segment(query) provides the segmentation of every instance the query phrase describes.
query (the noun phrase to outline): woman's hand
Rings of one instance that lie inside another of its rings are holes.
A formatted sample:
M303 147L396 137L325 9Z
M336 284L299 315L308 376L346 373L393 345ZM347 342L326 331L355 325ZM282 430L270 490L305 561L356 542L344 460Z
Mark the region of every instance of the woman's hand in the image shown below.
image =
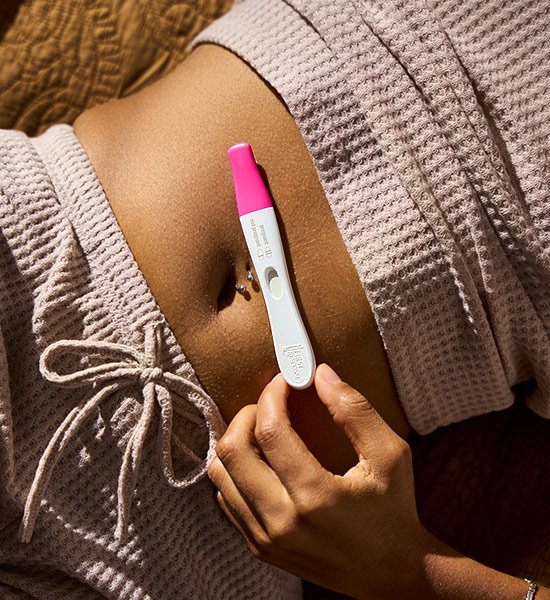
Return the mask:
M314 383L317 393L337 424L346 432L358 455L358 463L343 476L331 474L320 465L291 426L286 408L290 388L279 373L265 388L257 405L246 405L232 421L217 447L218 456L209 467L209 475L219 491L217 497L222 508L257 557L319 585L365 600L385 599L520 600L526 597L529 584L522 580L496 571L461 555L429 534L420 523L415 504L410 448L382 419L363 396L338 378L326 364L317 367ZM535 600L550 600L550 590L540 587Z
M207 472L218 489L218 501L232 523L240 530L252 552L261 559L315 583L360 598L408 598L422 576L422 558L428 535L418 519L415 502L410 447L389 427L361 394L339 379L329 367L323 364L317 368L314 384L318 395L336 422L347 434L358 454L358 463L343 476L333 475L320 465L291 426L286 402L291 389L279 373L266 387L257 404L244 407L232 421L216 449L217 456Z

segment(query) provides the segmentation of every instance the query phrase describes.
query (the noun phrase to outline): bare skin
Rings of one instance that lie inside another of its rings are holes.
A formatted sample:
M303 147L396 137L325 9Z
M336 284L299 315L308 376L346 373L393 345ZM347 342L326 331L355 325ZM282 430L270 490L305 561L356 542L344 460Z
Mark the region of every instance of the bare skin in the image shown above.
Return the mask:
M289 387L279 373L265 388L257 404L244 407L236 416L217 445L217 456L208 468L209 476L218 489L217 500L229 519L239 531L255 556L310 581L361 600L518 600L526 597L529 584L518 578L499 572L460 554L431 535L421 524L416 510L412 458L409 446L389 428L366 398L340 379L327 364L317 366L314 382L319 397L353 444L358 457L356 465L341 476L326 471L313 456L293 429L288 417L287 404ZM550 589L539 587L536 600L550 600Z
M228 423L243 406L257 402L264 387L278 371L265 306L258 285L246 282L246 268L253 270L237 215L227 151L232 144L248 141L263 171L278 215L294 290L319 363L328 362L356 389L365 394L390 426L403 438L411 431L396 396L383 345L363 289L340 234L299 129L278 95L245 63L229 51L210 43L198 46L174 72L136 95L86 111L75 122L75 132L91 159L115 215L132 252L172 330L200 380ZM343 473L356 462L356 455L345 435L338 429L314 389L291 393L289 405L293 425L322 464L334 473ZM234 292L235 279L248 285L245 296Z
M228 515L238 528L250 518L236 509L242 474L242 457L254 455L254 448L238 448L239 461L230 461L234 440L251 439L258 422L255 416L271 406L270 421L262 429L276 426L280 445L272 455L304 472L287 480L323 514L312 529L280 529L276 544L265 536L248 540L259 556L317 583L370 600L396 584L406 584L378 567L377 554L367 545L397 535L396 543L382 546L407 550L398 557L396 570L406 565L421 598L517 598L525 596L526 583L496 572L463 557L427 534L417 521L408 451L391 431L405 438L410 430L396 397L388 362L368 302L334 220L302 136L278 95L239 58L218 46L207 44L199 46L172 74L138 94L85 112L75 123L75 131L91 159L125 237L163 313L201 381L231 424L220 445L221 460L213 462L209 475L225 493ZM249 141L265 174L281 224L293 284L319 363L327 362L345 379L331 391L316 379L316 386L300 393L285 389L282 381L267 385L277 370L265 307L259 289L246 283L246 268L251 266L236 213L227 148L241 141ZM385 481L381 488L395 491L376 501L365 479L346 497L345 477L332 479L332 473L343 474L355 465L363 443L380 450L373 474L381 478L398 470L391 486ZM328 473L315 466L309 477L302 476L313 462L304 449L288 448L290 423ZM324 497L311 495L304 483L324 479L333 483L323 487ZM269 486L248 500L253 504L273 496L278 487ZM248 285L249 293L244 297L232 291L235 278ZM411 531L411 545L403 545L403 531ZM296 515L292 504L279 517ZM364 409L372 404L383 419L376 422L375 411ZM273 528L279 524L268 514L265 519ZM369 526L371 535L354 537ZM357 392L368 399L360 402L352 395ZM286 469L272 466L281 478ZM342 546L351 553L343 562ZM548 590L539 590L540 598L548 598ZM295 570L305 562L315 567ZM381 532L388 516L390 529Z

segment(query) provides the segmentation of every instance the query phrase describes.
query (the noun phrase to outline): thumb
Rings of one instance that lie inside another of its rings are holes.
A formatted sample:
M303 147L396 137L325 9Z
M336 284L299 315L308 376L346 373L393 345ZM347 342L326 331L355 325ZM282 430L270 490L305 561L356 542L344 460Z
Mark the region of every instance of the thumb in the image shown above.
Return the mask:
M338 376L325 362L317 366L314 382L319 399L324 403L336 424L342 429L350 440L357 454L371 459L384 456L384 450L397 434L389 427L367 399L362 394L346 383L340 380Z

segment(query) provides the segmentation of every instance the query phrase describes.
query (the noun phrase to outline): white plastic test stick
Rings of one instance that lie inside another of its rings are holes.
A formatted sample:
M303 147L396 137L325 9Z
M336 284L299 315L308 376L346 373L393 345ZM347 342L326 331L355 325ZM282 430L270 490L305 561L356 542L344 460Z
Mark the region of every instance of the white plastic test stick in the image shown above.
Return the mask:
M314 353L298 308L290 281L276 215L268 192L264 184L249 143L241 143L231 147L228 153L234 180L237 206L240 221L252 261L259 279L268 314L276 356L281 373L290 386L296 389L303 389L312 385L316 366Z

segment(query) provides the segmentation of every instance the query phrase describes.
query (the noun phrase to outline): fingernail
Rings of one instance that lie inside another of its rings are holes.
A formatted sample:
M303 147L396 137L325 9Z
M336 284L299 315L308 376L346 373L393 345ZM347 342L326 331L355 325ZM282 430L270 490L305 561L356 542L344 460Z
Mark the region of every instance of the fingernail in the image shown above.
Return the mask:
M318 368L319 376L324 380L329 383L334 384L341 382L341 379L329 365L323 362Z

